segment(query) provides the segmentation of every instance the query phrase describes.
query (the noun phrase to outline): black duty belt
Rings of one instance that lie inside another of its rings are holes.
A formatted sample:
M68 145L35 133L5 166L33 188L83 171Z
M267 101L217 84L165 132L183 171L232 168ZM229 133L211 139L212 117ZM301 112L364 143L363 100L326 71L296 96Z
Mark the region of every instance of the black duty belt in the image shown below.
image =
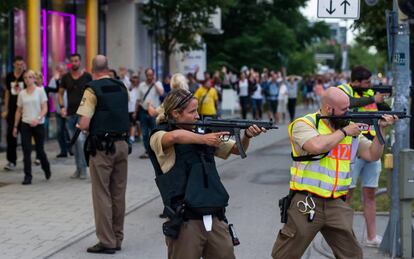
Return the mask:
M297 193L303 194L306 195L310 195L310 196L322 199L329 200L342 199L345 203L346 199L346 195L343 195L335 198L333 197L324 197L311 193L307 191L295 191L297 190L293 191L293 195Z
M185 221L186 220L202 220L203 218L203 214L198 213L190 209L186 208L183 215ZM212 211L211 215L214 217L216 217L220 220L224 220L225 218L225 209L223 208L224 209L219 209Z

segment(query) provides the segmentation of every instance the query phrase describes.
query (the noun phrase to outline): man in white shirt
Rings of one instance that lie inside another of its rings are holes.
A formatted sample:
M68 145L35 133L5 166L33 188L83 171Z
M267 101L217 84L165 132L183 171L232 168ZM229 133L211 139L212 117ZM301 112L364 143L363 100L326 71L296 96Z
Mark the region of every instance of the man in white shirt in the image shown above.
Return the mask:
M158 107L160 104L160 96L164 95L164 90L161 82L157 81L154 74L154 70L151 68L147 68L145 71L146 80L140 84L138 88L137 106L137 117L140 122L141 130L143 138L144 145L146 152L139 157L143 159L148 158L149 141L149 137L150 133L155 127L155 118L149 115L147 109L149 102L154 107Z

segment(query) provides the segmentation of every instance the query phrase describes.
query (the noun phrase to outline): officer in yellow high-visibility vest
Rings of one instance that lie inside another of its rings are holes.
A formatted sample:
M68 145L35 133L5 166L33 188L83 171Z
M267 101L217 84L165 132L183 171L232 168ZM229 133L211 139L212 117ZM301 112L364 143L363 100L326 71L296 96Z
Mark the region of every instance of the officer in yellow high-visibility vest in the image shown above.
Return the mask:
M366 125L359 123L349 123L345 120L329 120L323 119L317 120L317 114L341 116L349 109L349 98L344 92L334 86L326 90L322 96L320 111L297 119L289 125L288 131L291 142L293 162L290 171L291 175L290 186L290 205L287 210L287 222L279 232L272 253L272 258L300 258L317 233L321 232L333 251L336 258L362 258L362 251L355 237L352 229L353 211L344 201L351 181L350 175L351 165L357 156L370 161L378 160L381 156L383 151L383 147L376 137L372 142L361 135L361 127ZM380 130L394 123L398 118L386 114L380 122Z
M353 191L357 184L359 177L361 180L363 201L364 215L367 227L367 234L365 239L363 242L365 246L378 247L382 240L381 236L377 235L376 230L376 210L375 193L378 186L379 178L381 170L381 160L373 161L367 161L361 158L357 158L354 164L351 174L352 180L346 201L351 204ZM351 100L352 106L356 111L367 111L390 110L389 104L384 103L384 97L389 94L375 93L371 88L370 90L371 73L368 69L362 66L357 66L352 69L351 76L351 85L340 85L339 88L349 95ZM372 126L366 130L362 131L362 134L370 140L374 138L376 134Z

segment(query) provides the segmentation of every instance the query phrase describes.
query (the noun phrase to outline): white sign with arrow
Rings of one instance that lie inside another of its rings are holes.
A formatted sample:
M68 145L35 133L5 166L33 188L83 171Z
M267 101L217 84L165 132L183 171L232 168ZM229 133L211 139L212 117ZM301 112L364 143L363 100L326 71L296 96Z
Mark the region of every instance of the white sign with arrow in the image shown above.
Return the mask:
M359 19L360 15L360 0L318 0L318 4L317 15L318 18L327 18L348 19Z

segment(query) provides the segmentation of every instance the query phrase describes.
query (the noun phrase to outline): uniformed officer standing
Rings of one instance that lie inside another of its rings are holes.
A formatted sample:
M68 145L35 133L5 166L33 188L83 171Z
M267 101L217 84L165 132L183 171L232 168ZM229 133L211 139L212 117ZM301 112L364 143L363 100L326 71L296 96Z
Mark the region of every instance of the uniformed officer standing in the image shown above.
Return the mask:
M347 195L347 202L351 205L353 192L357 185L358 179L359 177L362 186L363 204L367 235L363 242L365 246L378 247L382 240L381 236L377 235L376 226L376 206L375 197L376 189L378 186L379 179L382 168L381 163L381 159L374 161L367 161L361 158L357 158L354 164L351 174L352 180L349 191ZM371 84L371 72L366 68L362 66L357 66L352 69L351 76L351 83L347 85L343 85L337 86L349 96L351 105L349 107L360 112L374 112L380 110L391 110L387 103L384 102L384 98L389 94L376 93L370 88ZM376 134L375 130L372 125L366 130L362 131L362 134L370 140L373 140Z
M367 126L360 123L350 123L345 120L317 120L317 112L297 119L289 125L288 131L292 146L292 155L294 159L291 169L290 191L293 196L287 211L287 222L279 232L278 236L273 248L272 258L300 258L317 233L321 232L327 242L332 249L336 258L362 258L362 251L356 239L352 229L353 211L344 201L351 181L350 171L351 165L357 156L369 161L375 161L381 157L384 147L376 137L372 142L360 135L362 126ZM332 115L341 116L349 109L349 97L338 88L332 87L327 89L322 97L320 111L320 115ZM397 118L385 114L379 123L382 134L385 127L394 123Z
M229 196L220 180L214 160L214 155L226 159L231 154L239 154L234 141L222 142L221 136L230 133L222 132L203 134L194 133L194 126L188 125L174 127L167 123L168 119L180 123L193 123L200 118L197 112L198 102L188 90L178 89L169 93L163 103L165 111L161 114L160 123L151 134L149 155L156 172L156 181L162 197L169 220L163 226L163 231L166 236L169 259L193 259L202 257L206 259L235 259L232 240L225 217L225 208L228 203ZM248 146L250 139L265 130L253 125L246 130L241 141L244 148Z
M96 232L99 242L95 245L88 248L86 252L113 254L116 250L120 250L123 239L123 230L125 211L125 195L127 179L128 133L129 127L128 104L128 90L122 82L112 79L108 75L108 59L102 55L98 55L93 60L93 81L88 84L77 112L81 116L78 127L89 132L87 143L87 150L90 156L89 164L91 177L93 205L95 218Z

